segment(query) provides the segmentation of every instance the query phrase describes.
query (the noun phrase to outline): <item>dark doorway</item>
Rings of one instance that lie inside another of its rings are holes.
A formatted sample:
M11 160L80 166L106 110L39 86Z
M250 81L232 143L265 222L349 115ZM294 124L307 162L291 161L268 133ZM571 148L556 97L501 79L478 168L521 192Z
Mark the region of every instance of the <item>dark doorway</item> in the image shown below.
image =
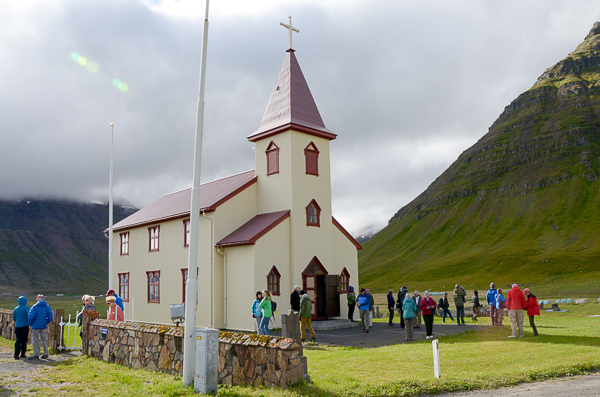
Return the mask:
M312 300L312 319L317 320L326 319L330 317L340 317L339 290L338 284L339 280L339 275L329 275L327 271L316 256L310 262L302 273L303 279L303 288Z

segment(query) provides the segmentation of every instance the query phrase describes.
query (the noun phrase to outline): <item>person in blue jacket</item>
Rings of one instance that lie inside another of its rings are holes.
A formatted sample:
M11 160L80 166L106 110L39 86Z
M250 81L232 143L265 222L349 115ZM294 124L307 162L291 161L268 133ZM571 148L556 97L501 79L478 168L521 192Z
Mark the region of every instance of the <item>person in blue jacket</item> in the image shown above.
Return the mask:
M21 295L18 299L18 306L13 311L12 316L15 323L15 335L16 339L14 347L15 348L14 359L16 360L26 357L27 344L29 333L28 315L30 310L27 305L27 298Z
M491 283L488 291L486 295L486 301L490 308L490 314L492 325L497 325L498 321L497 319L498 315L496 303L498 293L494 283Z
M370 306L370 296L366 294L366 289L362 288L358 297L357 298L356 303L359 309L361 323L363 328L363 332L369 333Z
M41 356L42 359L47 359L49 354L47 343L47 326L53 319L53 313L49 305L46 303L44 295L41 294L36 296L37 303L32 306L28 314L28 323L31 328L31 336L34 352L34 356L29 357L28 359L40 359L40 340L45 354Z
M260 304L263 296L261 291L257 291L252 306L252 316L255 320L257 329L257 334L259 335L263 335L262 329L260 327L261 322L263 317L262 314L262 309L260 308Z
M405 341L412 341L414 336L414 332L413 330L416 323L416 315L417 307L415 302L412 298L411 294L405 293L405 298L402 305L403 312L405 320Z
M120 307L124 314L125 312L123 302L121 297L118 296L113 289L109 289L106 294L107 298L109 296L114 296L116 300L115 303L116 305Z

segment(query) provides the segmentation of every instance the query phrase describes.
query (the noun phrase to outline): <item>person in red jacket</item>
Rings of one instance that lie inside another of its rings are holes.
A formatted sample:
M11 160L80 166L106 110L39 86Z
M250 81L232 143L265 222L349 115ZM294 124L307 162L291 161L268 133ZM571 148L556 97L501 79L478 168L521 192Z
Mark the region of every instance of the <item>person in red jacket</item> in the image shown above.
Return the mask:
M434 299L430 297L428 291L425 291L423 298L420 299L420 304L419 304L426 327L426 339L433 339L432 332L434 319L434 315L436 308L436 303Z
M524 311L527 307L527 302L525 296L518 286L517 284L513 284L512 287L507 296L507 306L511 323L512 333L509 338L517 337L517 326L519 330L519 336L522 337L524 336L523 324L524 316Z
M540 315L540 310L538 302L536 296L530 292L529 288L525 288L523 292L527 298L527 312L529 319L530 326L532 327L533 332L533 336L538 336L537 329L535 325L534 318L535 315Z

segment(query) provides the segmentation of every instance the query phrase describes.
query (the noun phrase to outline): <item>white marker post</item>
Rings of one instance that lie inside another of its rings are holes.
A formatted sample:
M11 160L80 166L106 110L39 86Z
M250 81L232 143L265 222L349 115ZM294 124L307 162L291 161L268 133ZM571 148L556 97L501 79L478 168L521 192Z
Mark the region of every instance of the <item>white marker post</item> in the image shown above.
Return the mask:
M439 343L437 339L434 339L432 342L433 353L434 365L434 372L435 378L440 378L441 376L440 362L439 349Z

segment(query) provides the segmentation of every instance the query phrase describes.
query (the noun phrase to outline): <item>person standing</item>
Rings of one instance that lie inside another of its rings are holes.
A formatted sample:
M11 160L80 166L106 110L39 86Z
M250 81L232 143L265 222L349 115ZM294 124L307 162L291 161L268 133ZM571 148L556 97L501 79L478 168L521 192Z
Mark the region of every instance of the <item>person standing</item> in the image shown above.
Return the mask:
M374 316L374 298L372 294L370 294L370 289L367 288L365 291L366 291L366 294L369 298L369 312L370 310L369 317L369 329L370 327L371 329Z
M413 299L416 305L417 309L415 312L415 316L416 322L414 326L414 328L420 328L420 326L422 322L422 315L420 307L421 300L422 298L419 293L419 291L415 291L413 297Z
M120 307L116 304L116 300L115 296L107 296L106 298L106 302L109 308L108 317L107 319L113 321L118 321L123 322L124 320L124 314Z
M473 314L472 317L472 321L478 321L477 317L479 312L480 303L477 290L476 291L475 289L472 297L472 301L471 305Z
M295 285L294 288L290 296L290 304L291 310L298 313L301 310L300 305L301 299L302 297L300 291L301 291L301 287L299 285Z
M262 319L260 325L261 330L263 335L271 335L269 329L269 323L272 316L272 312L271 295L269 291L265 289L262 292L263 298L259 306L262 310Z
M434 317L434 313L436 309L436 304L434 299L430 297L428 291L425 291L423 297L420 302L420 307L426 327L426 339L433 339L432 333L433 327Z
M356 305L356 295L354 291L354 287L353 286L349 286L349 291L347 294L348 315L348 319L352 322L354 322L353 316Z
M120 307L121 310L124 314L124 307L123 303L122 298L117 295L113 289L109 289L106 294L107 297L112 296L114 296L116 305Z
M496 298L496 306L497 310L496 315L496 325L498 326L502 326L503 319L504 315L504 311L506 308L506 298L504 298L502 289L498 287Z
M27 359L39 359L40 357L40 341L43 348L44 353L41 357L43 359L47 359L49 354L47 343L47 326L53 319L53 313L49 305L46 303L44 295L39 294L36 298L37 302L36 304L32 306L28 314L28 323L31 328L31 338L34 351L34 355Z
M404 301L407 290L407 289L404 285L400 290L398 294L398 299L396 303L397 307L399 310L401 320L400 321L400 326L401 328L405 328L405 322L403 314L403 301Z
M414 340L414 326L416 322L416 312L417 308L415 303L409 293L405 293L405 298L402 304L402 308L405 321L405 340L410 341Z
M16 339L14 347L14 359L18 360L21 358L26 358L26 354L29 331L28 315L30 310L27 304L27 298L21 295L18 299L18 306L13 310L12 317L15 324L15 337Z
M260 305L262 298L262 293L261 291L257 291L255 297L255 299L252 304L252 316L255 320L258 335L262 335L262 330L261 330L260 326L262 319L262 308L261 310Z
M393 322L395 307L395 301L393 295L393 290L389 289L387 297L388 303L389 316L389 320L388 324L389 326L393 326Z
M456 284L453 294L457 313L456 315L457 319L457 325L461 325L465 325L464 318L464 305L466 298L466 293L462 287L458 284ZM462 320L462 324L461 323Z
M496 297L498 293L495 286L495 282L490 284L490 288L488 291L486 295L486 301L490 308L490 314L492 325L497 325L497 312L498 310L496 306Z
M445 292L444 297L440 298L438 305L438 307L442 309L443 311L443 321L445 324L445 320L447 316L454 322L455 321L453 318L451 313L449 309L448 294L449 293Z
M535 295L531 293L529 289L525 288L523 291L527 299L527 312L529 319L530 326L532 327L533 332L533 336L538 336L537 327L536 329L534 318L535 315L540 316L540 309L539 304Z
M506 304L509 312L509 316L511 323L512 334L508 337L511 338L517 337L517 326L519 330L519 336L522 337L524 336L523 324L524 316L524 311L527 307L527 301L524 294L520 289L517 284L513 284L511 290L507 295L507 300Z
M360 290L360 293L357 298L356 303L359 309L361 324L362 324L363 332L369 333L369 317L370 312L369 307L369 302L370 300L368 294L367 296L366 291L364 288Z
M305 339L305 327L308 327L311 335L311 342L316 341L316 336L314 330L312 326L312 318L311 320L312 312L312 303L310 298L303 289L302 291L301 289L300 294L301 296L302 294L300 315L301 319L301 339L304 343Z

